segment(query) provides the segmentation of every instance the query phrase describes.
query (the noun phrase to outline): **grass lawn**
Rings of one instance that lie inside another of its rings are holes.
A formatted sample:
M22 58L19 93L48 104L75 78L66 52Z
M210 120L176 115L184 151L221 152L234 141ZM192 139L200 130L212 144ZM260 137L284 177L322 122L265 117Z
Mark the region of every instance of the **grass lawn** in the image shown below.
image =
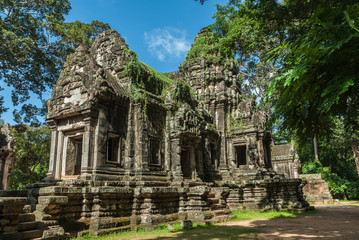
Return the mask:
M260 228L241 228L233 226L222 226L218 224L207 225L195 223L193 225L193 229L187 230L183 230L180 223L170 224L175 229L169 230L167 224L160 225L159 228L152 230L140 230L136 232L127 231L125 232L112 233L107 235L96 237L92 235L87 235L73 239L79 240L83 240L87 239L92 240L115 240L121 239L125 240L133 239L137 240L142 239L163 239L161 240L170 239L216 239L253 239ZM267 212L249 211L235 211L232 213L237 217L230 221L238 221L262 219L284 218L289 217L295 217L318 212L317 210L303 213L294 213L286 211L277 211L279 212L271 211Z
M340 200L339 203L335 203L338 204L342 205L355 206L359 206L359 200Z

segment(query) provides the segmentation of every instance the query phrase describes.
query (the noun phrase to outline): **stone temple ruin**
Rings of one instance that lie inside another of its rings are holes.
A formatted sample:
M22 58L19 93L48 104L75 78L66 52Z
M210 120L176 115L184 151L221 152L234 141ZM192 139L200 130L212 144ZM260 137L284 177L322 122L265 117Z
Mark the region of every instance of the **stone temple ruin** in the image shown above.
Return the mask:
M309 207L302 194L302 181L298 179L286 179L272 170L271 159L270 136L265 130L265 120L261 113L255 111L254 101L243 102L238 76L239 70L234 58L221 53L217 47L215 37L211 31L202 28L178 72L163 74L138 61L135 53L129 49L123 38L114 30L105 31L94 42L89 50L79 47L74 54L69 56L48 103L48 114L46 119L52 130L51 154L48 173L45 182L28 186L28 202L37 221L43 223L43 237L89 233L98 234L125 229L135 229L140 226L152 228L161 223L177 221L218 222L232 218L231 209L288 209L301 211Z
M305 181L305 185L303 188L303 193L305 200L317 204L328 203L333 202L333 198L330 192L328 184L322 177L320 173L312 174L298 174L301 166L294 142L290 144L274 145L272 147L272 160L273 170L284 175L285 178L291 179L296 178L300 178Z

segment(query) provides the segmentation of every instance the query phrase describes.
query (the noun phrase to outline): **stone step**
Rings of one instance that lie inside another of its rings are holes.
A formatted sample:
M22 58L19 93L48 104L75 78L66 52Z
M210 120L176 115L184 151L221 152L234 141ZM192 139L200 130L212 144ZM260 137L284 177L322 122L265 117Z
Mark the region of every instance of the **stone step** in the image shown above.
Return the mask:
M18 219L20 223L23 222L28 222L35 221L35 215L31 213L21 213L23 214L19 214L19 218Z
M0 233L0 239L3 240L9 240L20 239L20 234L17 232L9 232L5 233Z
M210 192L207 196L207 198L215 198L215 196L216 198L215 193Z
M220 210L226 208L226 205L220 204L214 204L210 206L211 210Z
M218 216L214 218L213 217L213 222L223 222L228 221L236 217L232 215L221 215L219 216Z
M215 204L219 203L220 199L216 198L208 198L209 203L211 204Z
M31 222L22 222L18 224L18 229L19 233L21 231L34 230L40 228L40 223L42 222L33 221L29 221Z
M42 236L42 230L29 230L31 231L26 231L20 232L20 237L21 235L20 239L22 240L25 240L37 238L41 238Z
M228 215L232 215L232 212L228 209L224 209L222 210L217 210L213 211L214 215L215 216Z

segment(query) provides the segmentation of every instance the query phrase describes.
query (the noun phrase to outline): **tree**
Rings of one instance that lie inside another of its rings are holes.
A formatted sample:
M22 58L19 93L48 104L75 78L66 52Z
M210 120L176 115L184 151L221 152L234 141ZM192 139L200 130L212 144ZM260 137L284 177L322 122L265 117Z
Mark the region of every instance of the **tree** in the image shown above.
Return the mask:
M334 120L335 127L331 136L322 138L319 142L319 150L320 160L314 160L315 157L313 153L313 145L310 137L306 142L302 142L298 147L298 154L301 161L303 173L322 173L322 177L328 182L331 193L336 198L359 199L359 181L357 180L357 176L355 162L350 144L350 137L345 129L343 120L339 119Z
M359 175L358 125L359 83L358 79L359 53L359 2L352 0L327 0L309 1L287 0L283 1L271 0L230 0L226 6L217 6L216 21L217 30L233 49L239 57L248 53L250 58L258 50L263 57L258 61L267 64L271 63L275 69L268 72L273 75L269 80L268 101L274 102L274 119L282 119L284 127L295 133L303 142L308 138L330 136L335 128L334 119L338 118L343 119L348 134L351 140L351 144Z
M283 37L281 33L283 31L278 31L280 25L261 24L257 19L259 10L254 7L250 1L245 2L232 0L225 6L217 5L217 11L214 16L216 20L214 26L214 31L220 35L223 47L230 48L234 51L234 54L238 60L240 69L240 75L243 87L243 96L256 99L259 107L269 118L270 115L271 101L265 101L267 91L270 84L281 66L273 64L273 61L268 61L270 51L279 46ZM273 5L269 0L266 9L270 9ZM270 15L271 11L266 11Z
M101 32L109 28L108 25L98 21L94 21L90 24L82 23L78 21L74 22L65 22L64 17L71 9L69 0L0 0L0 81L4 81L7 85L13 88L12 95L12 101L15 106L22 104L21 110L15 113L15 120L29 122L34 119L33 116L37 114L44 114L44 111L39 111L39 107L29 104L24 104L30 97L29 93L32 92L36 94L42 99L42 94L47 88L52 87L59 75L60 70L68 54L72 52L79 44L88 47L93 39ZM3 105L3 97L0 97L0 114L6 110ZM25 115L24 119L20 118Z
M18 125L13 128L13 136L15 139L15 164L11 171L10 180L10 189L24 189L26 184L40 182L46 175L48 168L48 161L50 152L51 134L51 130L46 126L35 127L24 125Z
M349 137L359 176L359 164L358 135L359 119L358 104L359 76L358 72L359 58L358 52L359 46L359 32L356 28L359 18L359 4L355 1L333 1L317 1L305 3L304 8L299 8L296 1L287 1L297 7L302 16L306 16L299 21L296 33L289 35L284 44L276 49L277 57L283 64L284 68L272 85L279 93L280 97L275 105L276 115L283 117L285 125L292 129L297 129L298 136L302 139L309 137L332 135L334 128L333 119L339 118L344 121L346 131Z

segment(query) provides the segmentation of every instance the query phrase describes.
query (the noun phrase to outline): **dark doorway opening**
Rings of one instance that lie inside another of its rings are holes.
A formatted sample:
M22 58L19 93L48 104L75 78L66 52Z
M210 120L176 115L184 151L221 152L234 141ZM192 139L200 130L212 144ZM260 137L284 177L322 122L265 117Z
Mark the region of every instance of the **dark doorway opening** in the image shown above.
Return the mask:
M152 165L159 165L161 164L160 157L161 159L160 148L160 142L159 140L151 139L150 142L150 156L149 163Z
M216 164L216 148L215 144L211 143L210 145L211 161L212 166L215 168L217 167Z
M76 140L75 142L76 154L74 170L74 175L78 175L81 173L81 169L82 153L83 153L82 148L82 140Z
M183 150L182 149L181 156L181 165L182 173L184 178L191 178L191 170L190 161L189 150L185 150L187 149Z
M247 164L246 153L246 147L245 145L241 145L239 146L235 146L236 158L237 167L242 166L240 165L245 165Z
M82 140L82 136L78 136L74 137L69 137L67 143L66 154L66 158L65 175L68 176L76 175L80 175L81 171L82 153L83 153L82 146L83 141Z
M112 162L120 162L119 155L120 138L116 135L110 135L108 139L107 146L107 161Z

